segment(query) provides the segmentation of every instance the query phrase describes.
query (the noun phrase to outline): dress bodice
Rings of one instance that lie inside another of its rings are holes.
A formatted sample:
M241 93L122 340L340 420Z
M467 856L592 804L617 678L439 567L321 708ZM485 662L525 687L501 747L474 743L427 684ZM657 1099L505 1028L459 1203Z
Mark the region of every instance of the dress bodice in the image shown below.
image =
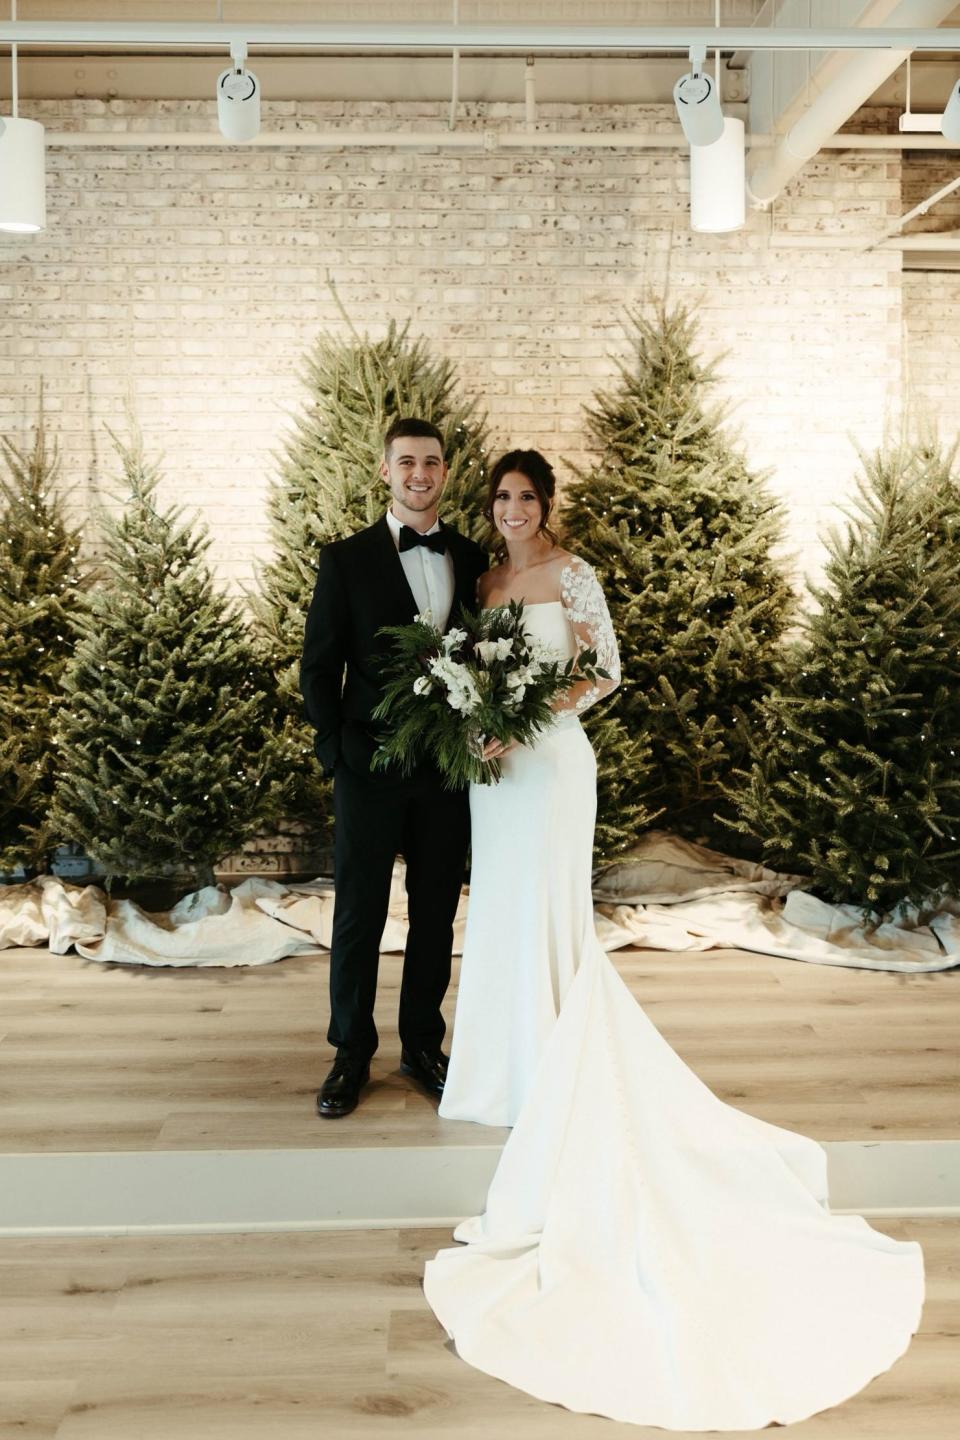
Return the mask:
M579 687L576 695L561 702L556 708L561 712L568 711L579 714L611 692L620 681L620 665L616 638L602 589L591 566L577 557L572 557L560 573L560 596L558 600L525 604L523 614L524 626L530 636L549 647L559 661L578 659L585 650L593 653L594 662L605 674L596 676L591 685Z
M576 637L560 600L525 605L523 615L524 627L528 634L556 653L558 659L565 661L576 656L578 652Z

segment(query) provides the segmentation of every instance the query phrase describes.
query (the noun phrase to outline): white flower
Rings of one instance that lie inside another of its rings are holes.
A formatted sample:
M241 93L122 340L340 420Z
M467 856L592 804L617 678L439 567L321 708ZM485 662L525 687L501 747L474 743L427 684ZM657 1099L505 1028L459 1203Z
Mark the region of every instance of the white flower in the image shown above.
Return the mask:
M479 641L475 647L484 664L488 666L495 660L504 660L513 653L513 639L505 637L495 640Z
M429 662L429 671L445 685L459 685L466 674L466 669L461 663L454 661L447 656L442 655L432 658Z
M447 693L447 702L451 708L463 713L469 714L476 710L480 702L479 696L464 690L452 691Z
M536 638L531 637L529 645L532 666L536 669L544 669L552 663L561 662L564 658L558 650Z
M467 639L467 634L466 630L454 628L446 633L443 639L443 647L446 654L449 654Z
M413 690L415 694L420 695L427 693L431 687L431 682L429 676L420 676L413 682Z
M470 713L480 705L481 699L472 675L466 666L445 656L439 656L430 661L429 670L445 687L447 694L447 701L453 709Z
M428 608L422 612L415 614L415 623L433 626L434 622L432 610Z

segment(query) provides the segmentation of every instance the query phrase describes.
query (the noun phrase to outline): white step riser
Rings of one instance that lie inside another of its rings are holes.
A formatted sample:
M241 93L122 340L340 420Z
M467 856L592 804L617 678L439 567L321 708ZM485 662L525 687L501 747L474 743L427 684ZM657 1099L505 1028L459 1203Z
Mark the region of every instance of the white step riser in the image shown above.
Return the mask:
M473 1145L454 1147L397 1147L294 1150L80 1153L0 1156L0 1237L16 1236L452 1226L462 1218L480 1211L501 1150L496 1146ZM827 1142L832 1210L871 1215L960 1215L960 1141L862 1142Z

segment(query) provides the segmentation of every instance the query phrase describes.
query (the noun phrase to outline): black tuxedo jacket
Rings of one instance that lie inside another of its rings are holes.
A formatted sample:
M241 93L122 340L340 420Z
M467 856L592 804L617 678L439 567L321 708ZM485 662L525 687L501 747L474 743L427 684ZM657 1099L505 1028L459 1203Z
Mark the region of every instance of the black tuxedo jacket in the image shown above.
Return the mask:
M382 627L412 623L418 610L385 516L369 528L327 546L321 552L313 598L307 615L300 678L306 716L315 730L315 750L326 774L330 774L340 758L354 771L387 779L389 772L369 772L369 764L377 744L377 727L371 716L383 693L383 669L392 649L390 639L377 634ZM462 606L475 607L477 578L488 568L483 549L447 526L442 526L454 567L454 593L450 616L442 619L444 629L453 624Z

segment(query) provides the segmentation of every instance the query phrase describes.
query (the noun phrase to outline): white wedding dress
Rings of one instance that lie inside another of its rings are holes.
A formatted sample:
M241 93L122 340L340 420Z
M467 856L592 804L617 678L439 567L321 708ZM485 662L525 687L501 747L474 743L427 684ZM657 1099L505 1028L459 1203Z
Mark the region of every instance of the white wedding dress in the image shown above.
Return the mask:
M756 1119L720 1101L675 1054L632 997L594 936L590 883L596 776L593 754L575 713L567 714L533 747L509 752L500 785L471 789L474 864L449 1073L439 1115L513 1127L491 1186L485 1213L457 1227L458 1248L442 1250L426 1267L425 1296L464 1360L534 1396L582 1412L674 1430L749 1430L801 1420L856 1393L902 1355L918 1325L923 1301L923 1262L919 1245L889 1240L858 1217L831 1216L827 1207L825 1153L815 1141ZM576 560L564 571L563 600L526 607L527 625L567 656L590 644L613 674L617 651L602 593L590 567Z

